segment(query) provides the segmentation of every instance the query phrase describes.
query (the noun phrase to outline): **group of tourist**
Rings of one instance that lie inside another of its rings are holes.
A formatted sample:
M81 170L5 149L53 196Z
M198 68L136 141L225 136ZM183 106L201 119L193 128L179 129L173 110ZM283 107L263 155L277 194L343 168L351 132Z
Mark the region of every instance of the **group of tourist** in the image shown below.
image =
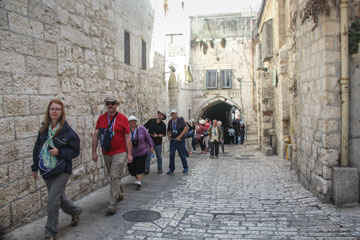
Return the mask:
M142 176L149 173L151 159L156 155L157 163L157 174L163 174L162 153L163 137L167 136L170 143L169 166L168 175L173 174L175 170L175 155L177 150L183 166L183 173L188 173L189 169L187 158L192 153L191 148L196 152L196 144L200 145L202 155L207 154L210 146L210 158L219 157L219 145L224 153L224 131L221 121L206 119L200 119L197 123L194 119L186 123L184 118L178 116L176 109L170 111L171 118L166 126L166 112L159 110L156 117L149 120L141 127L136 116L132 115L128 117L117 111L119 103L115 97L108 97L104 100L107 111L98 118L92 140L92 158L94 162L98 162L99 158L97 151L99 141L101 146L106 169L110 178L110 187L109 202L106 213L110 215L116 213L118 202L124 198L124 193L120 179L124 176L126 167L131 175L135 177L136 190L140 190L142 186ZM47 222L45 228L45 239L56 239L59 211L60 207L67 214L72 216L71 225L74 226L78 225L82 208L76 205L65 196L65 186L72 173L72 160L80 154L80 140L78 136L66 121L65 107L62 101L58 99L54 99L49 102L44 119L34 146L32 171L34 179L38 180L38 171L45 181L48 193L47 212Z

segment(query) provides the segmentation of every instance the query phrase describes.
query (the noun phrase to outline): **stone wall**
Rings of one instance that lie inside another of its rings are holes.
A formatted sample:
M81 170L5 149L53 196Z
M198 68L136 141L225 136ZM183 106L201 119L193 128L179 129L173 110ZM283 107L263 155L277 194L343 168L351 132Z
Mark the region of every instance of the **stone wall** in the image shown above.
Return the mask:
M257 129L253 90L255 86L253 84L252 78L254 73L252 66L253 56L251 50L251 42L252 16L243 16L241 14L217 15L191 17L191 35L192 45L190 51L190 64L192 73L193 81L182 89L182 93L188 98L192 98L192 117L196 119L213 103L220 102L225 102L232 106L236 107L242 111L242 115L247 125L248 140L250 140L250 133L256 137L251 140L256 141ZM222 89L220 86L220 69L232 69L232 87L228 89ZM206 82L206 70L217 70L218 74L218 88L214 89L207 89ZM206 42L208 47L206 53L200 43L201 41ZM223 38L226 42L224 48L221 44ZM211 48L211 40L213 40L214 46Z
M31 175L32 149L48 101L54 97L61 98L65 103L68 122L81 137L81 155L73 161L74 171L67 188L67 195L73 199L77 199L108 183L102 162L94 163L91 158L91 140L97 118L104 110L103 99L110 94L116 96L120 102L120 111L127 115L134 114L143 122L156 114L157 107L166 105L166 86L163 78L164 66L164 56L156 52L150 53L152 42L156 40L153 35L154 12L149 0L135 1L121 0L117 1L29 0L0 1L0 231L8 231L44 215L46 210L46 189L43 180L34 181ZM130 32L131 65L124 64L124 30ZM147 43L147 70L141 70L141 40ZM154 56L152 68L149 56Z

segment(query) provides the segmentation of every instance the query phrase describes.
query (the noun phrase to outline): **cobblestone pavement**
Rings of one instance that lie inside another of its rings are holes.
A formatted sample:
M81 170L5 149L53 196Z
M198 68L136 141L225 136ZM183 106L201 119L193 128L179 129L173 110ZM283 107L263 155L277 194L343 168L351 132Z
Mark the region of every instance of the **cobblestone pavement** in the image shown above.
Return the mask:
M147 239L151 240L170 239L202 239L206 240L217 239L360 239L360 207L337 209L332 205L322 204L309 192L298 183L295 173L290 170L290 166L287 162L276 157L264 157L260 152L242 147L234 146L227 146L230 154L224 155L217 159L211 159L197 155L189 159L191 168L189 174L184 175L180 171L180 160L177 159L177 172L173 175L169 176L152 173L145 178L144 190L136 192L131 184L133 179L128 179L125 187L126 198L121 204L121 208L117 214L109 218L103 215L106 204L108 188L102 189L79 201L85 210L80 225L76 228L68 228L63 215L60 221L62 226L57 239ZM162 217L154 222L140 223L127 222L122 217L123 213L135 209L149 209L159 212ZM44 223L44 219L19 229L8 235L8 239L41 239Z

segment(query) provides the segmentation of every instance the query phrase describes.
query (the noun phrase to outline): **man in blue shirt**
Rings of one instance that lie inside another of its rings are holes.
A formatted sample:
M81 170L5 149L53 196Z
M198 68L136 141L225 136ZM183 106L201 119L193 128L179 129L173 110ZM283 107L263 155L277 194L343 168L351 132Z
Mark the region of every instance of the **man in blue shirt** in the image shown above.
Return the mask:
M181 142L186 140L182 139L188 130L188 128L183 118L178 118L176 109L172 109L170 113L171 113L171 118L173 118L169 120L168 125L167 131L168 133L168 137L170 141L170 161L169 170L166 174L172 174L175 170L175 156L176 150L177 150L180 156L184 170L183 169L183 173L188 173L188 166L185 153L185 148L184 150L185 145Z

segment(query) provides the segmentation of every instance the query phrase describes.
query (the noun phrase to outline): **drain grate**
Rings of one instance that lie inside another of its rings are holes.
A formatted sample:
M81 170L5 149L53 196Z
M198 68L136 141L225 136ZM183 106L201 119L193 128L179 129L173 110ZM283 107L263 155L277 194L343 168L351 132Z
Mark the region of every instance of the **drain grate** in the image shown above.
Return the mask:
M128 221L135 222L151 222L161 218L161 214L158 212L150 210L134 210L123 214L123 218Z

